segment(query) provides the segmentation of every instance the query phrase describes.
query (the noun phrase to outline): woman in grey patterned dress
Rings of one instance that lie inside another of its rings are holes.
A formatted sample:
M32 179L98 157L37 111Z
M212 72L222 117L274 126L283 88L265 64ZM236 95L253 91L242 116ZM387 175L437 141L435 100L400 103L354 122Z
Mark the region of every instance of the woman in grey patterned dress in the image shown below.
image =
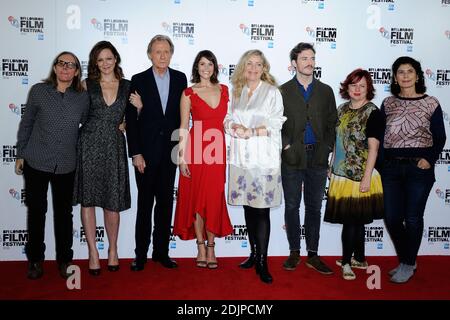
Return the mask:
M100 274L100 264L99 255L96 245L96 226L95 207L103 207L104 215L104 221L109 243L108 256L108 271L115 271L119 270L119 263L117 249L117 242L120 218L119 212L129 209L131 205L131 200L125 138L119 127L123 120L125 108L129 93L130 82L124 79L122 70L119 65L121 60L116 48L109 41L99 41L90 52L88 68L88 78L83 82L89 94L90 100L90 105L88 121L82 128L78 144L78 155L74 193L74 204L81 203L81 217L89 251L89 274L96 276Z

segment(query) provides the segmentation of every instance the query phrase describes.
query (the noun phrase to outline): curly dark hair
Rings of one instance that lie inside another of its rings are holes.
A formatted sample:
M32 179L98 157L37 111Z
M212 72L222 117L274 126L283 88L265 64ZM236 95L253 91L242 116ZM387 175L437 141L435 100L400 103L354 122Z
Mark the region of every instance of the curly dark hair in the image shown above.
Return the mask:
M339 92L342 98L347 100L351 99L348 93L348 88L350 84L353 84L358 82L363 78L365 78L367 83L367 92L366 97L368 100L372 100L374 98L375 94L375 89L373 85L372 77L368 71L360 68L358 68L350 73L346 78L341 84L340 90Z
M116 59L116 62L114 70L115 77L119 80L123 78L124 76L123 72L121 66L120 68L121 59L120 55L117 50L112 44L111 42L107 41L100 41L94 45L90 52L89 56L88 71L88 78L92 80L99 81L100 79L100 71L97 65L97 60L99 55L101 51L105 49L109 49L112 53Z
M395 60L392 66L392 72L390 90L392 94L396 96L400 93L401 89L396 80L396 75L398 70L401 65L408 64L412 66L415 70L419 80L415 84L415 89L416 93L422 94L426 92L424 73L421 66L420 62L408 56L402 56Z
M194 83L199 83L200 81L200 76L198 70L198 66L199 62L203 57L212 62L214 67L214 71L210 79L211 83L216 84L219 82L217 77L218 75L218 64L216 56L211 51L207 50L203 50L198 53L195 59L192 67L191 82Z

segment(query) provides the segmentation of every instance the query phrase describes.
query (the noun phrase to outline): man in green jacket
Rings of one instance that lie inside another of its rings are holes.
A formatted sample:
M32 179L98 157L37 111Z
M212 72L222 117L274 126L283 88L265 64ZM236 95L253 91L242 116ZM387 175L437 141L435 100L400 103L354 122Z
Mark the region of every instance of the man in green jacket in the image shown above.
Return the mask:
M299 43L290 52L291 63L296 68L296 74L293 79L283 84L280 89L283 98L284 114L287 118L282 130L282 180L285 202L285 220L287 237L289 242L290 256L283 264L284 270L295 270L300 261L300 224L299 209L302 196L302 183L303 187L305 208L305 228L306 248L308 252L307 266L323 274L333 274L332 270L322 262L318 255L318 249L321 220L321 207L326 183L329 153L333 151L335 139L335 128L337 120L336 102L332 88L313 77L315 62L315 49L310 43Z

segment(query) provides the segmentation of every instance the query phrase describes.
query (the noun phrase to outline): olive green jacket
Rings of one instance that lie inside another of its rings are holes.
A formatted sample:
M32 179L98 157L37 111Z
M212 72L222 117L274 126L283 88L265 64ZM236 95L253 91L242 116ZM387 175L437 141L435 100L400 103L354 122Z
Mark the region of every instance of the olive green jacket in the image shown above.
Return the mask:
M299 89L299 85L295 77L289 81L283 84L280 88L283 100L284 110L284 115L287 119L282 128L282 164L291 169L306 169L307 165L306 152L304 144L304 134L307 121L309 118L316 140L315 150L312 162L312 167L328 167L328 163L329 153L333 151L333 147L335 142L335 131L337 120L336 102L332 88L316 79L313 80L313 89L308 103L305 102L304 98ZM286 145L291 145L288 149L284 151Z

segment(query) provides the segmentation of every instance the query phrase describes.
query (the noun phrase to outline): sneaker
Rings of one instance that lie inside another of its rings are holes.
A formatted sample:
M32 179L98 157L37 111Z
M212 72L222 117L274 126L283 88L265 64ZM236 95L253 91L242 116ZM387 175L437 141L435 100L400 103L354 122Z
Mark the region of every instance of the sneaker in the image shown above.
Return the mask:
M367 260L366 260L362 262L357 261L353 256L351 259L351 267L353 268L362 269L366 269L368 268L368 264ZM336 265L342 267L342 259L338 259L340 260L336 260Z
M401 263L396 273L392 276L390 280L391 282L400 284L401 283L406 283L414 274L414 265L409 265Z
M400 264L395 268L389 271L388 273L391 277L392 276L399 270L400 266L402 263ZM415 263L413 269L413 271L416 271L417 267L417 263Z
M354 280L356 279L356 275L355 274L351 268L349 264L345 264L342 268L342 275L344 280Z
M295 270L297 266L300 262L300 255L299 251L290 251L290 254L288 258L283 264L283 268L286 270L291 271Z
M328 275L333 274L333 271L324 263L320 260L319 256L315 256L307 259L306 264L309 267L314 269L319 272L319 273Z

